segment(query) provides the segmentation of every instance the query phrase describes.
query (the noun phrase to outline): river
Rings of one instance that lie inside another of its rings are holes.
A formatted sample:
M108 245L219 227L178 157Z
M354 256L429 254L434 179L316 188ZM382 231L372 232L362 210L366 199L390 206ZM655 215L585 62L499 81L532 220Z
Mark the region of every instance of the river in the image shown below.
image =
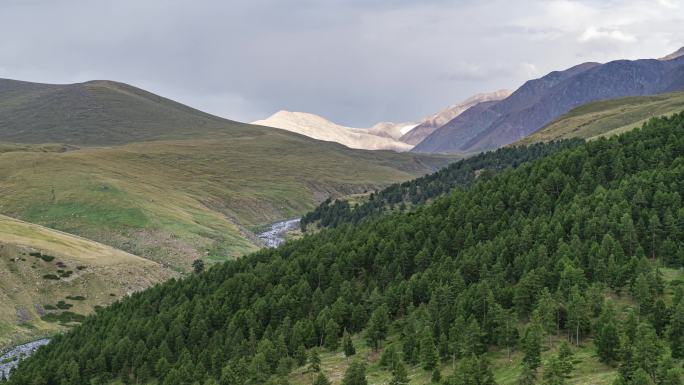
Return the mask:
M8 377L11 370L16 367L20 360L29 356L35 352L39 347L47 344L51 340L47 339L42 339L34 341L22 345L18 345L0 357L0 378L4 377Z
M273 248L277 247L282 244L285 240L285 236L287 232L295 229L299 226L300 218L294 218L296 219L291 219L274 223L270 227L270 229L256 235L265 243L267 247Z

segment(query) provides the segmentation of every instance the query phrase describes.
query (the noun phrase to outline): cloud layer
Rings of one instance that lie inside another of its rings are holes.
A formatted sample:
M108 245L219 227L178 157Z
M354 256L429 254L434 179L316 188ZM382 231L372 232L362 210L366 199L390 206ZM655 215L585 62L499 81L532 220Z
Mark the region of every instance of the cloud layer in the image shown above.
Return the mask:
M475 93L518 86L529 78L586 61L662 57L683 45L684 6L680 0L489 0L413 0L231 0L145 0L92 1L86 0L5 0L0 7L0 77L60 83L109 78L131 83L221 116L244 121L260 119L279 109L313 112L348 126L368 126L380 120L404 121L420 118Z

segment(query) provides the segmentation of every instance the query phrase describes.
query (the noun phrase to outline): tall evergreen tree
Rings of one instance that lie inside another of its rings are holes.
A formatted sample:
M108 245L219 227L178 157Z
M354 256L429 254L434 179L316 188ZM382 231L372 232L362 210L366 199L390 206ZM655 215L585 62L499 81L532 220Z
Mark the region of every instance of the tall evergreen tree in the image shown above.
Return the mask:
M368 385L366 376L366 372L365 365L357 361L353 361L350 365L345 372L342 382L342 385Z

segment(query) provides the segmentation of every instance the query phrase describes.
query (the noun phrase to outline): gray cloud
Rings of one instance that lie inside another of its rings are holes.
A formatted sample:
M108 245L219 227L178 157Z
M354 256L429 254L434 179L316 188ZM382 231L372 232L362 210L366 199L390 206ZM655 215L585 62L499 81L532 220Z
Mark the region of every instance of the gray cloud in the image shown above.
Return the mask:
M403 0L202 0L117 0L4 0L0 5L0 77L46 82L73 82L105 78L127 82L222 116L244 121L260 119L281 108L317 113L349 126L367 126L379 120L410 120L424 116L477 92L516 87L529 78L586 61L605 61L621 58L660 57L684 45L681 36L684 8L680 0L493 0L489 1Z

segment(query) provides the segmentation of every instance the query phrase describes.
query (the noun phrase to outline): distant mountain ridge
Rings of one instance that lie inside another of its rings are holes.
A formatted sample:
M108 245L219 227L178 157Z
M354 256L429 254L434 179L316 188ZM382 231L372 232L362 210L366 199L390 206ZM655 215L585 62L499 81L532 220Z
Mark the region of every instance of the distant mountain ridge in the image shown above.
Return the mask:
M512 93L508 90L502 89L494 92L488 93L477 94L457 104L450 106L439 112L422 120L416 127L409 131L401 137L402 141L409 144L416 145L422 141L440 127L457 117L472 107L481 103L501 100L507 97Z
M509 90L499 90L495 92L478 94L458 103L450 106L439 112L415 122L379 122L369 128L356 128L339 125L317 115L304 112L279 111L265 119L252 122L252 124L282 129L304 135L315 139L340 143L348 147L357 149L407 151L444 124L450 121L475 105L485 102L500 100L511 94Z
M517 141L538 130L563 114L580 105L595 101L631 96L640 96L671 92L684 89L684 56L678 56L668 60L645 59L632 61L626 60L617 60L605 64L593 63L584 63L562 71L554 71L541 78L528 81L507 98L475 111L468 111L438 129L411 150L417 152L440 153L477 152L496 148Z
M315 139L339 143L354 149L381 150L408 151L412 146L401 142L386 134L378 135L369 130L338 125L318 115L302 112L295 112L280 110L266 119L255 121L251 124L277 128L301 134Z

